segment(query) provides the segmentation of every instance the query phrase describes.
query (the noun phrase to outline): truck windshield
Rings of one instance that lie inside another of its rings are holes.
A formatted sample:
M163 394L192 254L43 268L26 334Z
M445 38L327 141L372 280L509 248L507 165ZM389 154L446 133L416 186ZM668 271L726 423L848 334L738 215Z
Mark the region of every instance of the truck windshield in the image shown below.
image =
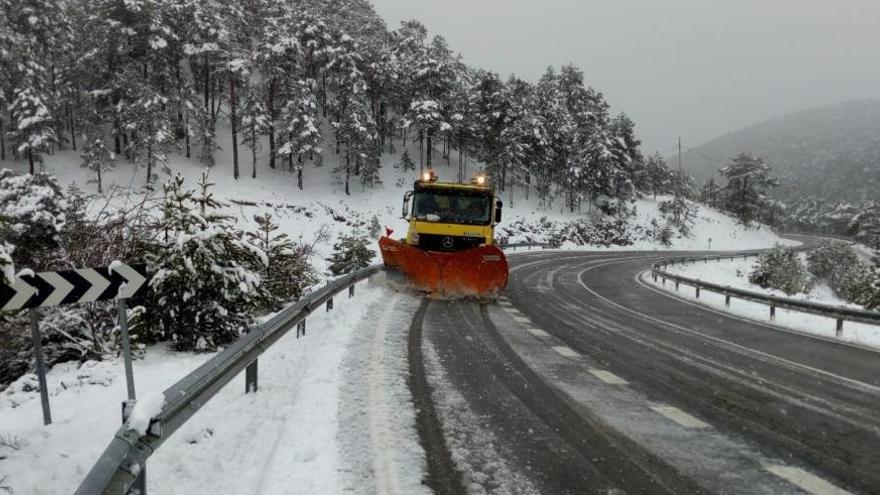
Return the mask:
M417 191L414 195L413 215L417 220L421 220L446 223L452 223L478 225L487 225L491 223L491 197L483 193L475 193L467 191Z

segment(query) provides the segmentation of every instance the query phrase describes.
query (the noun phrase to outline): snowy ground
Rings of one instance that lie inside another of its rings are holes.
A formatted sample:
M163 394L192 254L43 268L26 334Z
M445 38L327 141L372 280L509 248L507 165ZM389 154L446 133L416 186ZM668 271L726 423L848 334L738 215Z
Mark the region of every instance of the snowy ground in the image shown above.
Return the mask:
M339 298L333 313L316 312L308 321L306 337L298 339L290 333L260 358L260 392L244 395L244 377L234 380L160 448L148 463L148 490L156 494L194 493L425 493L421 482L425 463L415 427L415 417L406 383L406 333L417 299L385 289L380 278L360 285L354 299ZM8 389L0 395L0 484L15 494L59 494L72 492L106 446L120 423L120 401L126 396L121 362L59 365L49 373L54 424L42 427L38 392ZM211 356L180 354L154 348L134 364L139 395L163 390Z
M747 277L756 259L744 260L741 258L734 260L713 261L670 265L665 270L671 273L735 288L824 304L844 306L856 309L864 309L838 298L826 284L818 284L808 293L789 296L780 291L772 289L764 289L749 282ZM783 309L777 309L774 325L827 338L880 349L880 326L849 322L845 322L842 336L835 337L835 319ZM694 288L681 284L678 296L722 311L757 321L769 322L769 307L763 304L736 299L732 299L730 308L725 308L725 296L704 290L697 300ZM664 286L661 280L654 282L651 277L643 275L643 282L664 290L675 292L674 283L668 283Z

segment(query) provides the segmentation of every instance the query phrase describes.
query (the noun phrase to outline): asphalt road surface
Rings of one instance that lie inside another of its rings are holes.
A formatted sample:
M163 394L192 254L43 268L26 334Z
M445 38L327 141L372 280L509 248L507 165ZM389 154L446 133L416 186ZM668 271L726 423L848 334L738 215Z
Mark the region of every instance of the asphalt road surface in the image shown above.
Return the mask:
M649 286L637 277L655 260L671 253L536 252L510 256L511 278L506 293L497 304L425 299L411 326L410 370L418 389L419 428L428 452L433 452L431 485L439 493L494 492L525 493L807 493L811 494L880 493L880 352L777 329L683 301Z

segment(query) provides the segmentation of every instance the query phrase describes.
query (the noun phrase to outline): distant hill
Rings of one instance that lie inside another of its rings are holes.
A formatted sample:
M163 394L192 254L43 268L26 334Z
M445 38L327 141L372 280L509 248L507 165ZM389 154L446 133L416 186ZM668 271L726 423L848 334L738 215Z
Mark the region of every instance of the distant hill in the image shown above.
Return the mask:
M852 101L834 106L809 109L753 125L718 138L683 153L683 166L701 182L714 175L734 156L741 152L750 152L770 163L775 176L784 183L776 192L782 200L794 200L808 197L827 200L863 201L869 199L880 200L880 98ZM677 163L677 154L669 158L669 163Z

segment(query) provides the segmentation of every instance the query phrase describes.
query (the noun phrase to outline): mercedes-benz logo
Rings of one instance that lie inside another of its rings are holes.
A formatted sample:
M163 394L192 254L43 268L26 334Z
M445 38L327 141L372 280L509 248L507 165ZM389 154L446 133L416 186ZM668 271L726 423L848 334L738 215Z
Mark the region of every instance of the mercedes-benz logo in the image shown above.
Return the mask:
M442 246L446 249L452 249L454 246L454 239L451 237L449 237L448 236L443 238L442 242Z

